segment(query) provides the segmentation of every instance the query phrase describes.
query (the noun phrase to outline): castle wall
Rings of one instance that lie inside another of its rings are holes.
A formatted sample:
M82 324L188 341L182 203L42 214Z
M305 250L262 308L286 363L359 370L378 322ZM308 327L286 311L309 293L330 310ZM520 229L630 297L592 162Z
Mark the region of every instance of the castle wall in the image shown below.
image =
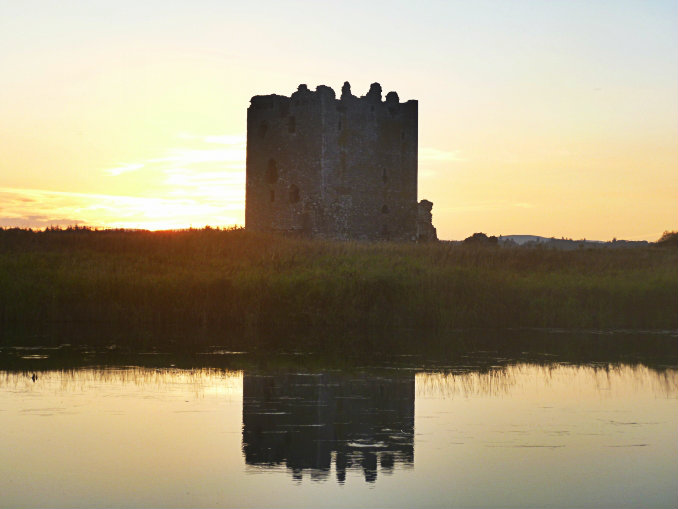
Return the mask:
M246 228L261 231L311 231L316 209L321 206L321 183L319 169L321 165L322 126L316 96L301 94L294 100L280 96L257 96L253 98L248 113L246 204Z
M389 93L383 102L379 84L373 84L366 96L358 98L350 93L350 86L346 83L338 100L332 88L320 85L314 93L303 84L290 98L274 95L253 97L248 113L246 229L269 231L298 231L314 236L335 238L413 240L417 238L417 129L418 108L416 100L400 103L395 92Z

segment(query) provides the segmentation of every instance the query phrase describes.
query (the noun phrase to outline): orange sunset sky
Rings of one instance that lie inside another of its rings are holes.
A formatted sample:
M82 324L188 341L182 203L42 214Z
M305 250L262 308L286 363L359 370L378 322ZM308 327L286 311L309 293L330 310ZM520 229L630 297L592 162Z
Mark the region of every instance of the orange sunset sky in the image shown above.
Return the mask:
M244 225L246 111L251 95L292 93L300 83L331 86L336 92L347 79L356 95L365 95L371 82L380 81L385 93L395 89L402 100L419 100L419 197L434 201L433 219L441 239L462 239L479 230L491 234L522 234L607 240L614 238L656 240L665 229L678 229L678 1L481 1L363 2L95 1L69 2L0 0L0 226L82 225L155 229Z

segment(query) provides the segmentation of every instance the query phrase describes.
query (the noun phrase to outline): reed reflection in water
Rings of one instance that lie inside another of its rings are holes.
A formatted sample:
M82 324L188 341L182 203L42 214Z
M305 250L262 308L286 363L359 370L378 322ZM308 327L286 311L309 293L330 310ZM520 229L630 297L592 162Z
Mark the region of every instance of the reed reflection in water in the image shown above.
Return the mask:
M661 507L678 505L678 417L675 412L678 389L677 369L652 369L640 364L602 364L588 365L507 363L487 368L460 365L432 370L374 369L312 372L128 367L26 372L0 371L0 507L109 505L122 506L307 506L312 505L379 506L590 506Z

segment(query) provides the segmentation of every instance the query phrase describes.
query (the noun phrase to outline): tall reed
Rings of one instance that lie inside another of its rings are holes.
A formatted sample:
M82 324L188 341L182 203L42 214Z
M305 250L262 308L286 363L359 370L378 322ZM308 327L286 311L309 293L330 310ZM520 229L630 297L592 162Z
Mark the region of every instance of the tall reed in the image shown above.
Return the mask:
M448 243L412 244L341 242L300 239L235 230L202 229L173 232L67 230L36 232L26 230L0 230L0 323L3 331L62 330L116 331L130 338L155 337L170 340L201 335L276 345L339 341L348 346L369 341L379 344L400 336L427 337L462 328L658 329L678 329L678 250L674 248L583 249L576 251L519 248L473 247Z

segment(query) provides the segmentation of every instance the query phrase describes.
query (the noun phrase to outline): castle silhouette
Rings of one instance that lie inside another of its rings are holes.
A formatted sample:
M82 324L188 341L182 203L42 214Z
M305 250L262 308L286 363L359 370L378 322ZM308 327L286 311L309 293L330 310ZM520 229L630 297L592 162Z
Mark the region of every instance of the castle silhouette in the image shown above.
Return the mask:
M355 97L347 81L338 100L332 88L322 85L311 91L303 84L289 97L277 95L252 96L247 118L246 228L250 230L283 232L323 238L408 241L437 239L431 216L432 202L424 200L417 204L418 104L416 99L401 103L396 92L389 92L383 101L381 85L373 83L365 97Z

